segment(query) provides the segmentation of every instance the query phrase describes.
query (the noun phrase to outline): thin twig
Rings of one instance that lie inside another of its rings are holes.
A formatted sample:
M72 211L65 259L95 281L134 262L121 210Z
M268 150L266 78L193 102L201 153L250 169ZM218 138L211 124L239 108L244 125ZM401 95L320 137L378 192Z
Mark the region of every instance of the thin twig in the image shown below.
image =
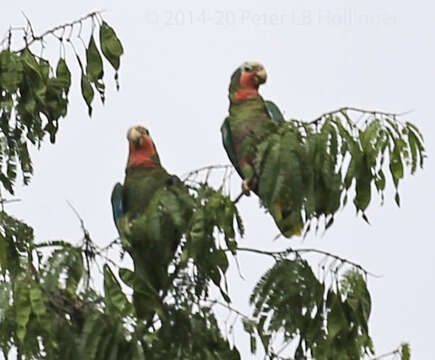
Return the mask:
M74 25L81 24L83 21L101 14L105 10L98 10L100 11L95 11L88 14L72 22L56 26L53 28L46 31L40 35L35 35L30 24L31 34L31 40L27 43L25 47L15 52L19 53L29 47L34 43L41 40L45 37L49 35L54 35L57 39L56 31L64 29L68 27L73 28ZM23 12L24 17L28 20L28 26L30 23L29 19L28 19ZM28 32L25 31L26 37Z
M102 248L99 249L102 251L106 251L110 249L112 247L120 242L120 237L115 238L117 239L112 240L109 244Z
M80 222L81 228L83 232L84 236L83 240L85 247L84 251L85 255L86 265L87 269L85 270L87 271L86 288L87 289L89 288L90 276L90 262L89 255L92 253L90 252L95 253L93 243L88 230L87 230L85 226L84 221L78 212L74 207L68 200L67 202L68 204L73 211Z
M202 167L184 174L181 176L183 180L184 181L195 175L199 174L200 172L207 171L215 170L220 169L227 169L232 168L232 165L212 165L208 166Z
M370 360L379 360L389 356L398 355L400 354L400 349L397 349L388 353L382 354L384 355L377 356L373 358L369 359Z
M30 30L30 35L31 33L32 38L35 38L35 34L31 23L29 19L23 11L21 11L22 14L25 18L27 22L27 26Z
M236 314L245 319L249 319L251 318L247 315L234 308L228 304L227 303L223 303L217 300L206 300L213 304L215 304L219 305Z
M324 118L334 114L342 112L351 111L367 114L370 114L374 116L378 115L395 118L398 117L406 115L412 112L414 110L410 110L400 113L392 113L375 110L366 110L354 107L342 107L342 108L324 113L314 120L307 123L312 124L314 124L318 122Z
M350 265L362 271L366 274L378 278L382 276L374 274L370 272L364 268L359 264L336 255L325 251L312 248L308 248L296 249L290 248L280 251L268 251L252 248L237 247L236 250L241 251L249 252L273 257L276 260L287 256L292 253L298 255L302 253L314 253L321 254L339 261Z
M247 194L243 191L233 200L234 205L235 204L237 204L240 199L245 195Z

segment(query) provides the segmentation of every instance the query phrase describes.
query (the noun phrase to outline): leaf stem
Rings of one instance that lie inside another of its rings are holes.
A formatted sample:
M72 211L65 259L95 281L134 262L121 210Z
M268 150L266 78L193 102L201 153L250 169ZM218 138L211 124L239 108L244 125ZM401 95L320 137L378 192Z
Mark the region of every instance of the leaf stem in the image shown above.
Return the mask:
M302 253L313 253L320 254L350 265L373 277L380 278L381 276L375 274L370 272L363 267L359 264L339 256L322 250L311 248L304 248L298 249L288 248L284 250L280 251L268 251L252 248L241 247L237 247L236 250L239 251L249 252L273 257L276 260L280 258L286 257L290 254L294 254L299 255Z
M400 113L394 113L386 112L375 110L366 110L354 107L342 107L338 109L324 113L314 120L313 120L307 123L311 124L315 124L324 118L334 114L349 111L357 112L365 114L369 114L374 116L378 115L395 118L401 116L411 113L414 110L410 110Z

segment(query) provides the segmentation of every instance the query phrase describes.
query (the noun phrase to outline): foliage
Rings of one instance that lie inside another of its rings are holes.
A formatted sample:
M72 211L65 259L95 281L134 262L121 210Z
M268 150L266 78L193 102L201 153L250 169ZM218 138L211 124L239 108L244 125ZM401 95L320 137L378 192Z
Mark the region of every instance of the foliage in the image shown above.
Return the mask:
M250 336L252 353L263 352L266 359L367 359L374 351L368 328L372 300L367 288L367 272L359 265L320 250L290 248L278 253L239 247L237 241L245 232L237 206L224 191L229 182L228 167L219 167L225 170L221 186L215 190L208 181L212 166L189 173L184 180L189 192L175 192L168 187L156 193L141 219L150 237L169 243L173 234L181 235L181 240L168 270L168 286L152 296L147 291L147 281L106 255L109 248L123 256L125 251L134 252L125 236L100 249L93 241L82 220L83 239L76 245L61 241L47 242L36 241L31 227L9 215L3 208L7 201L2 198L0 218L0 347L6 359L17 351L19 359L240 359L237 341L231 340L232 328L226 331L215 315L215 307L223 307L243 322L244 330ZM371 199L372 183L382 195L385 187L383 159L387 157L396 190L403 175L403 161L414 171L423 164L424 154L421 135L415 126L378 113L371 114L364 127L359 128L349 120L347 109L336 113L329 113L312 123L292 121L278 128L268 129L275 132L258 146L262 153L257 165L263 167L268 177L260 188L266 203L281 195L303 213L307 221L325 216L330 225L336 211L345 204L345 196L354 182L356 189L354 204L363 214ZM28 149L29 143L39 148L47 133L55 143L59 118L66 116L71 75L64 56L59 59L55 70L49 61L33 53L32 46L51 36L58 38L63 49L64 43L71 44L81 72L81 89L90 114L95 91L105 100L103 57L118 71L123 46L99 13L92 13L77 21L57 27L39 36L34 35L30 22L25 30L25 47L21 50L11 50L12 29L3 43L7 47L0 54L1 175L0 182L12 194L19 162L26 184L32 171ZM257 283L250 297L253 315L245 315L233 307L226 277L230 262L242 251L272 257L275 262ZM80 41L83 25L87 20L99 29L99 42L91 34L86 49L86 63L75 51L72 35ZM314 252L325 256L328 266L317 277L303 254ZM146 298L150 317L141 320L132 297L133 288ZM403 360L411 358L408 344L403 344L389 355L400 355ZM279 166L291 169L291 180L278 172Z
M103 81L104 70L101 53L117 72L123 48L113 29L102 19L100 13L92 13L70 24L56 27L40 36L35 35L29 22L28 29L10 29L0 48L0 182L8 192L13 193L13 188L17 175L17 166L20 166L24 183L28 184L33 170L28 148L34 146L39 148L45 136L48 135L51 143L55 142L60 119L67 115L68 97L72 80L71 73L65 57L65 44L70 46L78 63L81 73L81 90L90 115L92 114L92 104L95 90L99 94L103 103L105 99L105 85ZM49 35L59 40L61 54L56 65L43 56L44 42ZM24 32L25 46L21 49L13 49L14 36L17 31ZM82 37L83 29L88 22L92 27L89 43L87 47ZM77 52L74 42L82 42L86 55L86 59ZM99 50L94 38L94 28L99 28ZM40 55L34 54L38 45L42 51ZM117 82L118 76L116 71L115 77Z
M396 191L395 200L400 207L400 199L398 188L407 166L413 175L419 167L423 167L425 155L422 135L416 126L409 122L402 123L395 114L349 108L344 108L323 115L312 122L293 120L281 123L269 122L242 144L246 154L256 148L255 166L259 175L259 194L264 205L270 209L277 200L285 204L290 204L295 214L292 219L296 227L300 217L295 215L300 212L306 226L306 231L310 231L312 220L324 219L326 228L333 224L335 213L347 203L349 192L354 185L355 193L353 202L357 211L368 222L365 212L372 199L372 193L375 188L383 199L386 186L385 163L389 164L389 170ZM359 113L362 126L353 121L350 116L355 113Z
M367 327L371 306L371 301L363 276L358 272L351 270L344 274L340 286L335 281L329 289L325 284L317 280L309 264L304 260L297 258L293 260L279 260L260 280L252 293L250 301L254 306L254 316L256 320L256 329L267 352L270 347L270 338L275 332L282 331L285 342L298 338L295 356L300 357L308 354L317 359L360 359L365 354L373 354L373 348Z

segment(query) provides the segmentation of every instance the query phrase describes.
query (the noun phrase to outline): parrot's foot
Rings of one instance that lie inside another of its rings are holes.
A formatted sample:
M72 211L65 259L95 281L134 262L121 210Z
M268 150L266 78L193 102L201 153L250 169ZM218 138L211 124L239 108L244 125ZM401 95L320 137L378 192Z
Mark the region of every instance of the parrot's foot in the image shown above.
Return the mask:
M242 185L242 189L243 193L247 196L251 195L250 194L251 188L250 190L249 180L243 180Z

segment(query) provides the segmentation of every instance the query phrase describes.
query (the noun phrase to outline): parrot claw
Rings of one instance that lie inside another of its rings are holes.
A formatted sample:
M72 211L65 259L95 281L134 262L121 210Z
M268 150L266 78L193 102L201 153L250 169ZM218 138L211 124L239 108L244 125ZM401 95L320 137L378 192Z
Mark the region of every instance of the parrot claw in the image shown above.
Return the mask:
M249 185L249 181L247 180L243 180L242 185L242 190L245 195L248 196L250 195L250 190L251 190Z

